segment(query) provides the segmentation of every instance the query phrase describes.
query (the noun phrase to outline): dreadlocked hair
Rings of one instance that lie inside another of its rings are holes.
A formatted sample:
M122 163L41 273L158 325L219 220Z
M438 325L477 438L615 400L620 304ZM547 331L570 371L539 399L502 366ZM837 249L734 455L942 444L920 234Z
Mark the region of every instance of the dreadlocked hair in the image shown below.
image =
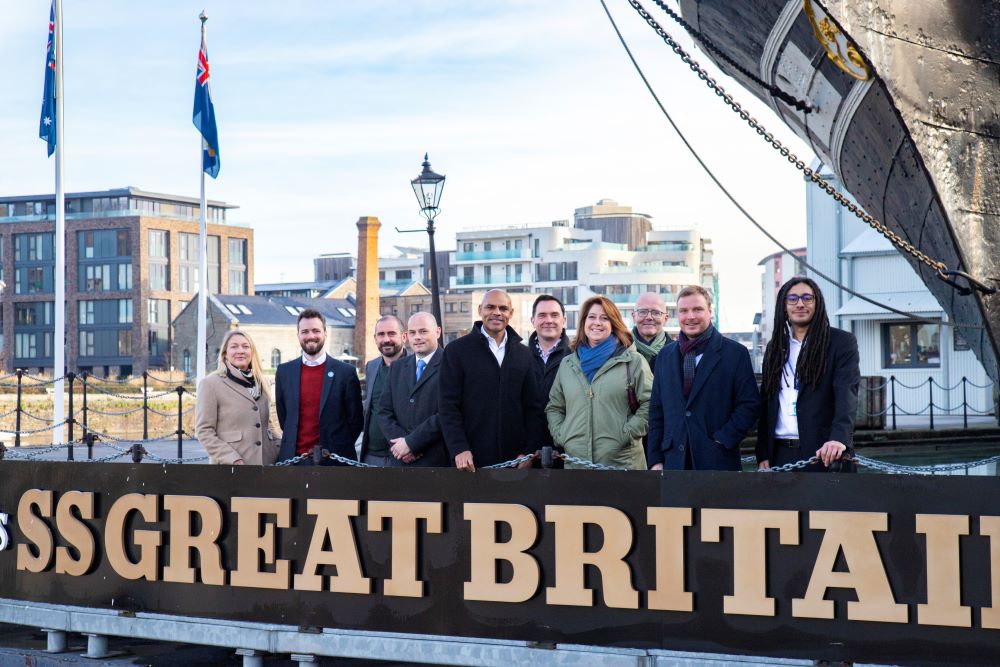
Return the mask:
M791 288L799 284L805 284L812 288L815 299L815 307L805 343L801 349L796 366L795 373L800 385L815 386L825 371L827 351L830 337L830 326L823 296L817 284L811 279L800 275L788 280L780 289L776 299L774 328L765 352L762 371L762 393L768 396L774 396L780 391L783 370L789 356L789 324L786 307L786 297Z

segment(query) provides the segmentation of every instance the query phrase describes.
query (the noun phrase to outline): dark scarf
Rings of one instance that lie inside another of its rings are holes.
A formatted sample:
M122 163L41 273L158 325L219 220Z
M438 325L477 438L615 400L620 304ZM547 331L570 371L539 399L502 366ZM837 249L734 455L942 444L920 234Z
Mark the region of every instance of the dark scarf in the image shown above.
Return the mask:
M227 361L226 364L226 376L235 383L247 389L250 396L255 400L260 396L260 389L257 385L251 369L244 371L235 367Z
M696 367L696 357L701 354L715 334L715 327L711 325L697 338L690 339L681 331L677 339L682 357L683 385L683 393L685 398L689 397L694 380Z
M632 331L637 351L646 359L651 369L653 369L656 356L660 351L670 340L669 336L662 328L650 343L646 343L639 333L637 327L633 327Z
M578 346L577 353L580 359L581 368L591 384L596 373L613 354L617 346L618 342L614 335L610 335L606 340L594 347L590 347L588 343L583 343Z

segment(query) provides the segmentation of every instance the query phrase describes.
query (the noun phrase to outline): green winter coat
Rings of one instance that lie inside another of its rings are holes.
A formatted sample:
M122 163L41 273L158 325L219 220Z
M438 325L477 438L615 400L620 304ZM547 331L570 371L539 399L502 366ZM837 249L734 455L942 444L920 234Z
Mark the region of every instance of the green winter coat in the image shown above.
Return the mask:
M633 344L607 360L594 376L593 382L589 383L581 367L579 355L574 353L565 357L559 368L550 394L546 412L549 429L555 444L570 455L605 465L636 470L646 470L647 466L641 438L648 431L648 414L652 383L652 374L647 363ZM640 406L635 415L629 414L626 384L627 380L626 363L631 370L632 381ZM567 461L565 468L580 468L586 466L574 465Z

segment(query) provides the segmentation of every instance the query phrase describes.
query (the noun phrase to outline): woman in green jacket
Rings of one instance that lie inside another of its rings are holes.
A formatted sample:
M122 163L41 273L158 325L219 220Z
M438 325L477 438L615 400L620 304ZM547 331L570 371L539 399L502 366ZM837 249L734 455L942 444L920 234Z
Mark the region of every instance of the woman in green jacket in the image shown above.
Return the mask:
M571 346L574 352L561 363L551 390L546 411L549 429L555 444L567 454L599 464L642 471L647 467L641 439L647 433L649 402L652 384L652 374L646 361L636 349L631 335L614 303L601 295L587 300L580 309L580 325ZM630 379L638 407L633 414L628 391ZM580 468L586 466L574 465L567 461L566 468Z

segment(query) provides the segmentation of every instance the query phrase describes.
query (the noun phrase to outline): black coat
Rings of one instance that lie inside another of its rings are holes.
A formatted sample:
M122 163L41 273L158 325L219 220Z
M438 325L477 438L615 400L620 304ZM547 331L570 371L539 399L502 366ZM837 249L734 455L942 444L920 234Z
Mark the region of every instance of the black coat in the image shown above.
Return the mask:
M319 420L320 446L341 456L356 460L357 456L354 445L363 426L363 413L359 379L355 367L328 356L325 365ZM299 392L302 362L301 356L280 365L276 371L275 380L275 401L277 416L283 431L278 461L286 460L296 456L299 412Z
M411 451L420 457L409 466L416 467L447 467L452 465L452 460L445 446L439 423L438 413L439 393L439 373L443 351L440 347L434 354L421 376L420 381L416 381L416 356L410 355L393 363L389 369L388 383L383 392L378 410L378 415L383 434L390 443L392 439L404 437Z
M465 451L470 451L477 468L513 459L522 454L533 452L542 446L541 436L545 423L540 392L534 371L531 353L511 327L507 328L507 342L503 364L499 366L482 331L482 322L476 322L471 332L449 344L444 350L441 365L439 385L439 418L446 445L452 458Z
M860 378L858 345L854 335L841 329L831 328L825 371L821 376L817 386L801 385L797 399L796 408L800 446L803 455L811 455L826 442L833 440L843 443L847 448L845 455L853 455L853 435L857 406ZM769 396L762 394L760 417L757 436L756 454L758 462L765 460L774 461L774 434L777 423L779 401L777 395Z
M547 405L549 396L559 367L563 359L571 353L569 336L563 331L560 341L555 349L550 354L547 362L543 361L537 345L537 332L533 332L529 337L528 348L532 355L533 367L540 392L542 411ZM542 445L553 446L552 436L546 427L542 434Z

